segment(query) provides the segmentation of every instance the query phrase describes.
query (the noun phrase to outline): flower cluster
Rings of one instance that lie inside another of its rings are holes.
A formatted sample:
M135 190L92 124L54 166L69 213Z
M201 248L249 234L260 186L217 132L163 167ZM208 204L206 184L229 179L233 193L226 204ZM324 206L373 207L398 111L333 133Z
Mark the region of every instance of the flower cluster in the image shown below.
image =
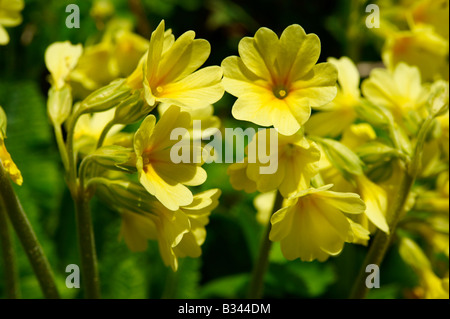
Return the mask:
M341 252L345 242L368 245L372 236L401 236L400 254L419 276L422 288L414 290L418 297L448 297L448 273L434 274L430 254L442 254L448 258L448 81L442 77L442 61L435 58L428 60L429 67L398 55L388 38L384 51L384 58L388 68L373 69L368 78L362 80L358 68L349 57L329 58L327 63L317 64L321 44L315 35L307 35L299 25L291 25L278 37L270 30L263 28L257 31L254 38L244 38L239 45L239 57L229 57L223 61L225 89L238 98L233 108L234 118L273 128L261 129L247 146L245 160L229 166L228 171L234 189L262 193L255 198L259 222L271 222L270 241L280 242L281 252L289 260L299 258L305 261L318 260L322 261ZM278 170L273 174L261 174L260 169L267 162L257 158L252 162L250 149L267 142L265 131L274 131L278 136L277 152ZM411 238L423 238L429 248L425 254ZM423 1L413 10L431 10L435 2ZM443 31L435 24L435 32Z
M199 257L206 234L205 228L210 213L218 204L220 190L214 189L194 194L189 187L203 184L207 177L201 161L175 164L170 157L171 147L178 141L171 139L171 131L176 128L192 129L192 119L201 117L213 126L219 125L210 105L222 97L224 90L221 84L222 70L218 65L199 69L210 55L210 46L206 40L196 39L194 31L188 31L176 39L162 21L152 34L149 44L127 29L109 25L102 41L83 50L82 46L64 42L53 43L46 51L46 62L50 75L51 88L49 92L48 113L53 123L61 154L67 173L68 184L74 198L89 197L95 193L117 211L123 219L120 235L132 251L146 250L148 239L157 240L163 261L175 271L178 267L178 257ZM141 123L135 133L122 131L128 124ZM63 124L68 132L65 141L60 131ZM192 156L203 150L200 143L198 149L192 148ZM151 112L159 105L159 119ZM109 71L100 73L97 68ZM82 100L76 101L80 96L85 96Z
M263 193L277 191L284 199L281 207L275 207L271 220L272 228L270 234L270 240L280 242L283 255L290 260L298 258L306 261L325 260L331 255L337 255L342 251L345 242L367 239L367 234L355 231L358 226L345 214L358 215L366 212L366 206L358 194L350 192L338 193L329 189L334 185L326 185L313 180L319 173L322 152L319 145L304 134L304 125L309 121L312 107L321 109L331 103L338 93L337 80L339 71L333 63L317 63L320 53L320 41L315 34L307 34L300 25L292 25L284 30L279 39L273 31L263 28L259 29L253 38L244 38L239 45L240 57L230 57L223 60L225 90L238 97L233 109L233 115L238 119L248 120L260 125L268 126L273 125L273 129L260 130L247 147L247 156L242 163L231 164L228 171L232 185L237 189L243 189L249 192L258 191ZM254 161L250 161L248 151L254 144L268 143L266 131L274 131L278 138L278 170L272 174L262 174L260 169L265 163L258 158ZM354 94L353 87L345 87L340 94L344 96Z

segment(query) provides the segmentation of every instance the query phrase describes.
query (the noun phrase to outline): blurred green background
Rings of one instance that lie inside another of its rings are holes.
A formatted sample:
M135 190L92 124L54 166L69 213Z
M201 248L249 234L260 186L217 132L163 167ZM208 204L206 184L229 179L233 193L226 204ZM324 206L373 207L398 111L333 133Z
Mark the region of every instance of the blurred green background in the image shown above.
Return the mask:
M49 87L44 59L45 48L53 42L69 40L73 43L91 44L99 35L98 24L90 14L93 1L37 0L25 0L22 25L8 29L12 42L0 48L0 103L4 108L8 117L8 132L7 147L24 177L24 185L15 188L55 272L62 296L68 298L82 298L81 290L65 288L65 269L68 264L79 264L72 200L63 180L63 171L52 130L46 115L46 98ZM120 217L94 198L92 206L103 297L108 298L237 298L244 297L252 265L256 257L263 227L256 222L253 200L256 194L247 194L233 190L226 174L227 164L206 164L209 177L201 189L220 188L223 193L219 206L212 214L201 259L181 259L179 271L175 273L163 265L155 242L151 242L148 251L141 253L131 253L123 242L118 241ZM162 18L177 37L187 30L195 30L198 38L205 38L211 43L212 53L206 64L218 66L225 57L237 54L238 41L245 36L252 36L259 27L266 26L279 34L290 24L297 23L304 27L307 33L316 33L322 41L322 52L320 60L347 55L358 61L379 61L380 43L364 26L366 1L340 0L253 1L249 0L129 0L112 0L116 17L123 17L133 22L136 32L147 38ZM346 298L364 257L365 247L347 244L342 254L324 263L287 262L274 244L266 283L265 298ZM370 298L394 298L402 296L402 289L415 286L417 279L411 270L403 262L393 249L385 260L386 266L380 281L383 288L371 291ZM22 294L24 298L42 298L40 289L20 245L16 239ZM226 127L245 126L246 123L233 121L230 110L235 98L227 94L215 105L215 113ZM72 2L80 6L81 20L79 29L68 29L65 25L67 14L64 9ZM4 281L0 280L0 297L4 297ZM0 278L4 275L0 263Z

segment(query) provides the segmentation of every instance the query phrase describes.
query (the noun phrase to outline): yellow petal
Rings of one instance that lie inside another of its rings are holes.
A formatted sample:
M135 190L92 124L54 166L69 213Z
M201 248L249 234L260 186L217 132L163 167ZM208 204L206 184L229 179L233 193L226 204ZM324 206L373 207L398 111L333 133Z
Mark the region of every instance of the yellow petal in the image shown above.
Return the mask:
M307 105L313 107L320 107L332 101L336 97L337 91L336 81L337 79L337 70L335 66L330 63L322 63L314 66L313 69L306 74L292 85L292 91L289 92L289 95L293 95L296 100L297 105Z
M231 56L224 59L221 65L224 73L223 84L227 92L237 97L239 97L247 93L252 92L257 94L262 92L267 91L267 87L269 87L269 83L265 80L257 76L248 69L240 57L235 56Z
M338 71L338 79L339 85L343 93L351 95L355 97L360 97L359 85L360 87L360 76L357 68L353 61L347 57L343 57L339 59L329 58L328 61L337 67Z
M265 79L270 79L274 73L274 62L277 54L278 38L274 32L267 28L260 28L255 34L255 38L245 37L239 42L238 51L245 65L256 75Z
M250 121L261 126L271 126L272 124L271 114L272 108L270 102L274 96L269 92L267 91L262 94L257 94L250 92L242 96L237 100L233 106L232 110L232 114L235 119L242 120Z
M313 195L319 197L329 205L343 212L351 214L361 214L366 210L366 206L358 194L352 193L343 193L331 191L324 191Z
M76 45L72 45L68 40L64 42L56 42L50 45L47 49L45 53L45 61L46 65L52 76L53 84L58 88L62 88L66 79L70 72L76 65L82 53L82 47L80 44Z
M320 46L320 41L316 34L306 34L304 30L301 26L295 24L287 27L283 32L280 38L280 48L277 61L280 69L280 74L286 74L290 80L294 82L300 79L314 67L319 58L321 49Z
M356 177L357 182L360 194L366 205L366 209L365 213L369 220L384 232L389 233L389 227L386 220L387 200L387 195L384 189L374 183L367 178L363 175L361 175Z
M141 215L127 212L121 213L122 221L120 232L120 237L124 239L129 249L136 252L141 251L145 251L147 248L147 241L150 239L156 239L157 235L156 226L151 219L146 216Z
M208 41L200 39L194 40L195 34L193 31L188 31L178 38L168 51L164 53L160 63L160 68L158 71L158 79L161 79L160 85L164 83L169 83L182 78L190 74L199 68L207 59L210 53L210 45Z
M161 92L157 94L157 100L166 103L189 107L196 106L202 106L215 103L224 95L224 89L221 83L222 75L222 69L218 66L211 66L209 67L203 68L176 82L167 84L161 88Z
M151 36L147 58L144 70L145 73L144 76L146 79L145 83L152 83L157 76L158 70L159 70L160 62L164 44L164 32L165 24L164 20L162 20Z
M144 120L139 128L136 132L134 139L134 147L137 156L141 156L144 151L150 146L150 139L149 139L153 134L154 128L155 130L156 120L155 116L151 115L148 115Z
M228 166L227 173L230 177L230 182L233 188L237 190L243 190L248 193L252 193L256 191L256 183L248 178L246 173L247 169L247 163L235 163Z

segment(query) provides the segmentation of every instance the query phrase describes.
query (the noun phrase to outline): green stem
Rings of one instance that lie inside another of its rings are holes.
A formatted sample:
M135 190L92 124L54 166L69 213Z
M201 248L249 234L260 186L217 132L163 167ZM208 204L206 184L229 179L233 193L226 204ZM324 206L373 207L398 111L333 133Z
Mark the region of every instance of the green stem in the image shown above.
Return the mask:
M358 276L353 287L350 298L353 299L364 299L368 292L368 288L366 285L366 278L368 274L365 271L367 265L373 264L380 266L393 239L397 226L405 211L405 205L415 180L406 170L400 182L398 190L395 192L396 196L392 206L390 208L388 215L389 235L379 230L376 234L368 253L363 263Z
M69 167L69 161L67 151L63 137L61 126L55 124L54 129L54 130L58 147L61 157L65 170L67 171Z
M109 121L103 130L100 137L99 138L97 146L97 150L99 148L103 145L104 141L105 140L107 135L111 129L116 123L115 124L114 120Z
M77 122L79 118L83 113L83 111L77 110L72 116L69 121L67 133L67 145L66 145L68 160L68 185L73 195L76 191L77 167L76 159L76 155L74 151L74 143L75 127Z
M59 298L59 294L57 290L52 271L47 259L40 244L28 219L15 193L8 175L4 169L2 164L0 162L0 195L2 196L4 205L8 214L9 218L24 249L35 273L43 293L45 297L54 299Z
M0 196L0 242L2 249L3 258L4 264L4 270L6 289L6 297L9 299L19 299L20 297L19 275L18 274L15 254L13 245L13 241L10 233L9 226L9 222L3 205L3 201Z
M100 291L100 284L94 238L92 220L89 205L89 198L80 187L74 199L75 201L77 228L78 241L81 259L81 267L85 292L85 297L89 299L97 299L101 298Z
M278 191L276 197L273 207L265 232L263 236L259 251L258 259L254 265L248 292L248 299L258 299L263 296L264 288L264 277L268 267L269 263L269 258L270 250L272 243L269 238L271 227L270 217L277 211L282 207L283 197Z

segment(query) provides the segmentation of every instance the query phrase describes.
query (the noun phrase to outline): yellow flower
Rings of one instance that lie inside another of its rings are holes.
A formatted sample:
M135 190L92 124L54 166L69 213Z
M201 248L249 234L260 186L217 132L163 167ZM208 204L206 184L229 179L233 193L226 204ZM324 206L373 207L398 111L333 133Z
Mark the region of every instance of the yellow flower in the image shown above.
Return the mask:
M136 167L138 171L140 183L165 206L169 209L176 210L181 206L185 206L191 204L193 200L193 196L191 192L185 185L190 186L196 186L202 184L206 179L206 171L200 167L201 163L182 163L176 164L170 159L171 147L179 141L170 139L171 131L175 128L181 128L188 129L191 123L191 116L186 112L182 112L178 106L171 106L163 115L156 124L156 119L153 115L149 115L143 122L135 135L134 142L134 147L137 159ZM194 149L195 146L190 149L195 154L202 154L200 150Z
M230 178L230 182L233 188L237 190L243 190L248 193L252 193L256 191L257 187L256 182L248 178L247 174L247 170L248 164L247 158L245 158L243 162L234 163L228 167L227 172Z
M148 41L144 38L130 31L131 27L130 25L120 20L113 20L108 26L104 36L100 42L91 46L86 47L75 70L71 74L72 84L76 84L86 90L91 91L99 88L108 84L119 77L127 77L133 72L148 48ZM167 37L171 37L170 33L168 33Z
M280 38L272 31L266 28L260 28L253 37L244 37L239 44L239 51L240 57L232 56L225 59L221 64L224 71L224 86L227 91L238 98L233 107L232 114L236 119L250 121L262 126L274 126L282 135L294 135L310 117L311 107L320 107L330 102L335 98L337 91L336 85L337 73L336 68L330 63L316 64L320 54L320 39L314 34L306 34L303 28L298 25L291 25L285 29Z
M219 189L213 189L195 195L193 201L190 205L181 207L175 211L169 210L156 200L146 203L153 208L148 213L135 213L128 210L122 211L122 223L120 233L120 237L124 238L127 245L132 251L145 251L147 248L147 240L157 240L158 242L160 253L164 262L167 266L171 266L175 272L178 267L178 258L182 258L187 256L195 258L201 256L201 246L204 242L206 237L206 231L205 227L209 221L209 216L212 210L216 208L218 204L218 199L221 193Z
M422 84L421 75L418 68L409 66L404 63L398 63L394 70L378 69L372 70L369 78L362 83L362 91L365 97L373 104L388 108L392 112L398 123L403 123L402 118L412 112L424 112L425 104L428 97L427 90Z
M338 60L334 58L329 58L328 62L332 63L338 70L338 78L339 88L336 98L330 103L320 108L320 112L313 114L309 120L305 125L305 129L307 133L318 136L326 136L335 137L339 135L356 120L356 112L354 108L360 104L360 91L359 87L360 77L357 67L348 57L343 57Z
M276 212L271 218L272 228L269 236L271 241L280 241L281 248L282 252L286 259L291 260L298 258L304 261L311 261L317 259L320 261L326 260L330 255L334 256L338 254L342 251L344 244L350 238L349 234L352 230L351 224L344 213L353 214L360 214L364 212L365 208L364 202L360 199L359 195L352 193L340 193L329 191L332 185L327 185L317 189L311 188L298 193L289 200L285 207Z
M51 84L58 90L62 89L66 82L71 71L75 68L82 53L82 48L81 44L76 45L72 45L68 40L64 42L56 42L52 44L46 49L45 56L45 62L48 69L51 74Z
M399 62L404 62L410 65L417 66L421 72L424 80L434 80L438 78L448 79L448 60L449 44L447 40L436 34L430 26L416 26L410 31L401 31L392 33L385 42L382 55L383 61L388 67L393 69Z
M6 137L6 115L2 107L0 105L0 165L2 165L10 177L13 182L19 185L22 185L23 179L20 171L15 164L5 146L4 141Z
M198 140L204 139L213 135L218 132L221 125L221 122L219 117L213 115L214 111L213 105L203 105L205 106L191 108L185 107L183 110L190 113L191 117L191 124L188 131L190 138ZM171 106L167 104L161 103L158 107L158 112L161 116ZM201 129L193 126L193 121L200 121Z
M164 31L165 25L163 20L152 34L150 41L148 52L136 69L128 79L128 85L135 89L144 88L146 102L152 106L157 102L161 102L191 108L195 105L199 107L217 102L222 97L224 90L221 83L222 73L221 67L215 66L206 67L198 70L204 63L210 54L210 45L208 41L201 39L195 39L195 31L187 31L174 42L172 38L166 40Z
M310 181L312 177L318 173L318 162L321 155L319 150L315 143L306 139L301 132L295 134L290 136L285 136L278 133L273 129L266 129L258 132L249 144L246 149L248 156L243 163L237 163L230 165L228 172L232 186L237 189L243 189L248 192L254 191L254 186L259 191L263 193L278 189L285 198L296 192L310 187ZM266 150L270 150L270 165L274 165L273 162L277 161L277 170L269 174L265 174L261 173L262 169L269 166L258 156L260 152L258 148L264 142L258 141L262 138L266 140L267 145ZM270 145L270 138L271 134L277 136L278 142L278 147L277 152L274 152L273 145Z
M74 138L74 150L83 154L87 154L95 150L97 143L104 128L114 117L115 109L110 109L108 111L90 114L84 114L79 118L75 127ZM117 139L117 135L124 127L124 125L114 125L108 133L103 145L109 145Z
M414 4L411 9L410 13L415 24L420 25L427 25L432 26L435 32L448 41L449 37L449 0L423 0L419 1L413 1L412 3Z
M24 0L0 0L0 45L5 45L9 43L9 36L7 32L3 26L9 27L13 27L19 25L22 21L22 17L20 13L24 7Z

